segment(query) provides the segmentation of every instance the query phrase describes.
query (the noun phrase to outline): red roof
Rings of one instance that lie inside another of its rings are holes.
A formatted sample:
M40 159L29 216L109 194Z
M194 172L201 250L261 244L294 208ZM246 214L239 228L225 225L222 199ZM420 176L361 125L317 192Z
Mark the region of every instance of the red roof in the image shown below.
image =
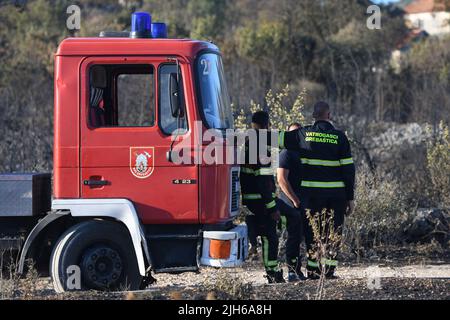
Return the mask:
M121 38L81 38L75 37L73 38L68 38L62 41L59 46L56 55L74 55L78 56L97 55L178 55L188 57L194 57L200 50L219 50L215 45L209 42L184 39L143 39Z
M445 11L446 9L446 5L444 4L442 0L417 0L413 1L409 4L405 6L403 10L408 14L421 13L433 12L440 11Z

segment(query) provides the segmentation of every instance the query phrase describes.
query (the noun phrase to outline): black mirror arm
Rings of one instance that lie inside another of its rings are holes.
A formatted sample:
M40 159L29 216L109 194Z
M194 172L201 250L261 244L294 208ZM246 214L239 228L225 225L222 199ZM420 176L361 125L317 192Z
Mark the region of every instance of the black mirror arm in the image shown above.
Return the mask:
M177 88L176 92L170 93L176 95L177 99L177 112L175 116L177 117L177 127L176 134L171 143L170 148L166 155L167 159L169 162L173 162L173 148L176 140L177 140L181 126L182 111L181 102L180 98L181 100L182 95L180 91L180 64L178 59L176 58L170 58L167 60L171 61L175 61L177 70L176 74L176 78Z

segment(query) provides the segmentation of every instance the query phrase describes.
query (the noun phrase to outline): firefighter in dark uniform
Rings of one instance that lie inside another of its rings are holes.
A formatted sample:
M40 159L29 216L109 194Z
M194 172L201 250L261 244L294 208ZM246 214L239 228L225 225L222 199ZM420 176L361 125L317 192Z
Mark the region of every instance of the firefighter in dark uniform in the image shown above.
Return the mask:
M331 123L330 108L326 102L318 102L314 107L314 117L316 121L314 125L287 132L276 133L272 132L267 135L267 145L276 147L273 143L273 134L278 135L277 146L281 149L294 150L300 151L302 179L300 183L300 192L302 196L301 206L302 218L306 220L306 212L320 212L324 209L334 211L334 225L336 231L341 232L345 215L351 214L354 208L354 195L355 169L348 139L344 133L335 129ZM273 236L273 227L280 218L280 213L276 201L270 191L275 189L272 172L269 177L260 174L265 173L268 168L256 163L256 165L244 165L241 170L246 171L241 173L241 182L244 204L254 213L258 213L266 211L266 215L254 214L259 217L272 217L271 223L267 224L266 230L266 245L270 235L272 245L266 247L271 250L263 250L264 260L270 275L276 274L280 280L279 264L273 260L276 256L274 248L278 246L278 238ZM315 278L320 272L321 263L327 267L327 277L333 277L337 263L337 254L324 261L315 261L312 250L314 241L309 221L304 221L305 240L307 247L307 269L309 278ZM252 194L259 191L260 195ZM255 202L249 200L260 200Z
M277 178L281 191L279 198L283 205L290 207L290 210L295 210L296 216L290 215L287 220L287 224L288 238L286 244L286 260L288 268L288 282L294 282L306 279L301 269L301 264L302 256L300 250L300 246L303 236L302 216L300 213L300 191L301 171L300 152L291 150L281 150L279 157L279 165L277 171ZM288 131L296 130L301 128L300 123L294 123L289 126ZM283 216L283 211L280 212Z
M265 150L260 150L258 129L268 129L269 123L269 117L266 112L260 111L253 114L252 119L252 128L256 130L256 144L252 144L247 138L245 145L245 164L241 166L240 180L243 203L253 215L247 216L246 220L250 233L250 237L254 238L261 235L262 243L262 253L264 265L269 283L281 283L285 282L278 258L278 245L277 224L280 219L280 214L275 195L276 189L273 173L271 166L270 147Z
M313 249L314 240L312 228L306 217L307 210L312 214L321 213L324 209L328 212L334 211L334 228L336 232L341 233L345 215L350 215L354 208L355 167L353 161L349 142L345 134L334 127L331 121L329 105L325 102L318 102L314 107L313 117L317 121L311 126L305 127L298 131L298 140L301 147L300 152L301 156L302 178L300 183L301 203L301 209L303 214L308 258L307 264L308 278L317 278L322 270L321 265L326 271L326 277L333 278L335 269L337 265L337 251L322 261L318 261L314 258Z

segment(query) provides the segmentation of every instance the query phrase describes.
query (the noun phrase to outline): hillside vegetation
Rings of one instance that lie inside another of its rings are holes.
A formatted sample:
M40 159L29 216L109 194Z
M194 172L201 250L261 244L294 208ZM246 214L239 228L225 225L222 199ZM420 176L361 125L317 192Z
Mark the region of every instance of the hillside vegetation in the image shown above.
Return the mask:
M319 1L315 0L174 0L112 1L76 0L81 9L81 30L74 32L66 29L67 8L73 2L64 0L31 0L19 8L7 3L15 1L0 1L0 160L0 172L29 171L52 171L53 93L53 54L61 40L69 36L95 36L102 30L128 30L131 13L136 10L152 12L153 20L168 22L170 37L187 37L215 41L223 52L228 83L238 125L245 126L250 111L257 108L270 109L275 126L282 129L290 121L311 122L311 105L318 99L326 99L333 106L336 124L349 133L358 167L357 210L347 225L347 244L352 252L360 255L363 250L383 244L414 242L435 243L440 249L448 250L450 191L450 142L448 128L450 118L450 38L430 39L415 44L406 56L403 68L399 71L390 67L390 54L404 38L407 32L402 16L396 11L383 8L382 29L370 30L366 27L368 0ZM422 207L438 209L420 211Z

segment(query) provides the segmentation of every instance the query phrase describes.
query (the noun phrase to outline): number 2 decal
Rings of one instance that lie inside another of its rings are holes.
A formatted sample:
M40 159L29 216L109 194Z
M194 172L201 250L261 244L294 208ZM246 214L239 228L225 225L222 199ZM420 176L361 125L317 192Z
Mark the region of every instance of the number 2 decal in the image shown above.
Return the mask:
M202 59L200 62L203 67L204 67L203 71L203 75L209 75L210 73L209 66L210 62L206 59Z

